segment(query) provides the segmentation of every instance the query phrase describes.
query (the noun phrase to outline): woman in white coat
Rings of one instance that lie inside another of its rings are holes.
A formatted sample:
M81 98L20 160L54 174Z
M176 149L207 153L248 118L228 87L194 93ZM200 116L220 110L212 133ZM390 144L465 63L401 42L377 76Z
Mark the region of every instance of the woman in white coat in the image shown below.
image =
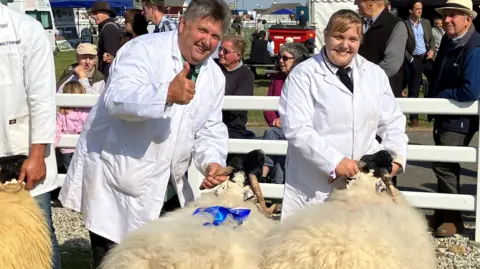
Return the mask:
M374 153L382 149L393 151L396 155L394 160L392 174L396 174L405 167L408 139L405 133L406 118L402 113L390 87L388 77L380 67L368 61L357 53L362 37L362 20L358 14L350 10L340 10L333 14L324 32L325 44L320 53L299 65L291 72L284 85L280 100L279 109L283 130L288 143L285 190L282 211L282 218L286 218L296 211L311 203L322 203L335 187L327 182L331 177L352 176L359 171L356 161L366 154ZM375 138L377 133L382 139L382 145Z

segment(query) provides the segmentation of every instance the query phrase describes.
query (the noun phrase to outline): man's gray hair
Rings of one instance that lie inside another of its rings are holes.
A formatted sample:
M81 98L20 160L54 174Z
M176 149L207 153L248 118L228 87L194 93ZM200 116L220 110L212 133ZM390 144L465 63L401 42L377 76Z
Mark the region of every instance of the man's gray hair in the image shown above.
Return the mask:
M231 21L231 12L229 7L224 0L192 0L185 12L184 16L184 20L189 21L210 17L217 21L222 21L222 31L225 35L227 33L230 27Z
M308 50L303 44L299 43L286 43L280 47L279 55L280 55L284 52L286 52L292 55L296 61L301 56L309 57L309 52Z

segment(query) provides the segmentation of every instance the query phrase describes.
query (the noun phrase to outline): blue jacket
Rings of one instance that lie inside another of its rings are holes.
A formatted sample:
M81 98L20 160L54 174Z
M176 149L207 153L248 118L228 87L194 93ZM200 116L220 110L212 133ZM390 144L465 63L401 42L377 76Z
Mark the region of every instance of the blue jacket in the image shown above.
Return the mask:
M442 39L440 47L436 59L433 73L435 75L433 88L428 97L442 98L454 100L461 102L467 102L479 100L480 96L480 34L476 32L473 25L457 44L453 44L451 40L445 35ZM462 133L470 133L478 131L478 116L446 115L435 115L435 127Z

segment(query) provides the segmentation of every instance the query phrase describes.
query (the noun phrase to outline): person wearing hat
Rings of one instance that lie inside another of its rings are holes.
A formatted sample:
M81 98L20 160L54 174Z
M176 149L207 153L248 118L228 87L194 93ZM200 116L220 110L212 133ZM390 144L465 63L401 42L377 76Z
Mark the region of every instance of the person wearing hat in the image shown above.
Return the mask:
M477 101L480 97L480 34L476 32L472 22L478 14L472 9L472 0L448 0L444 6L435 10L442 16L445 33L442 39L434 67L434 82L433 89L429 92L428 97L435 98L443 98L463 102ZM434 120L434 131L433 136L436 145L449 146L468 146L472 138L479 128L478 123L478 116L446 115L429 116L429 120ZM456 194L460 193L460 174L461 168L459 163L451 163L433 162L432 167L438 181L438 193L445 193ZM460 211L436 210L430 225L437 236L451 236L464 230L464 226Z
M116 54L120 47L120 43L122 35L122 30L120 26L114 21L116 14L110 7L109 3L100 1L94 3L92 7L91 12L93 18L98 26L99 33L98 38L98 70L105 76L105 80L107 80L109 75L109 71L111 64L107 62L103 61L105 53L114 57L116 56Z
M155 26L155 30L152 32L156 33L177 30L177 24L173 21L169 19L165 16L166 7L165 0L142 0L142 6L143 12L148 21L151 21Z
M76 55L77 63L70 65L62 74L57 82L57 92L59 93L63 92L63 88L66 83L73 80L78 81L84 86L87 94L100 94L103 90L105 86L105 76L96 68L97 62L97 46L89 43L82 43L77 46Z
M18 12L6 6L8 1L0 0L0 89L1 93L0 104L0 151L0 157L19 155L28 156L21 167L18 181L25 183L25 186L44 214L45 221L48 226L52 243L52 269L61 269L60 249L56 237L52 219L51 200L51 192L59 187L57 176L57 166L54 145L56 129L55 67L51 45L46 35L42 24L27 14ZM35 259L35 257L18 257L28 259ZM1 249L2 253L9 249ZM29 242L20 242L25 245ZM19 224L18 229L23 229ZM4 261L0 261L4 265Z

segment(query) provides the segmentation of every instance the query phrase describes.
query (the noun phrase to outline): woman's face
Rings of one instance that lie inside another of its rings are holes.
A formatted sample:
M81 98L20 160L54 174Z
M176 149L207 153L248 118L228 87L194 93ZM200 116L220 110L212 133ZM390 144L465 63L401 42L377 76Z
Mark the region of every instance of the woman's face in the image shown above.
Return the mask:
M293 55L287 52L283 52L279 57L279 63L281 72L288 74L289 73L291 69L295 59L294 59Z
M331 32L333 33L326 32L325 36L325 40L326 52L329 59L336 65L340 67L344 67L348 65L351 61L353 57L357 54L360 44L361 37L360 36L360 25L352 25L347 31L343 33L338 32Z

